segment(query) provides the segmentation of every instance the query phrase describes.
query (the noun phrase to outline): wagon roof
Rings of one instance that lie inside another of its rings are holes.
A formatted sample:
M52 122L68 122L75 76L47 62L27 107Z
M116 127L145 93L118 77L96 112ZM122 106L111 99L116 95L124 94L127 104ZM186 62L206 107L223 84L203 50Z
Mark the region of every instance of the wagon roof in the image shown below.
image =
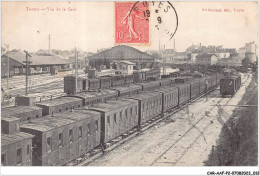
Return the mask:
M128 86L122 86L113 88L113 90L123 91L138 90L142 88L140 85L136 85L132 84Z
M95 110L103 112L107 112L118 109L119 108L135 103L137 103L137 102L126 99L118 99L120 100L112 101L108 101L105 103L101 103L92 105L87 107L87 109L91 110Z
M158 92L165 92L163 93L172 92L178 90L178 88L174 86L170 86L172 87L160 87L162 88L155 90Z
M14 143L20 141L27 139L33 138L35 136L27 133L21 132L18 133L12 134L1 134L1 146L3 146Z
M16 106L14 107L9 107L3 108L1 109L2 115L4 115L8 117L9 116L15 116L22 113L25 113L37 110L42 110L42 108L35 106Z
M13 116L9 116L7 117L2 115L1 117L1 121L2 120L10 122L15 121L20 121L20 119Z
M146 86L155 85L159 85L159 82L157 81L153 81L149 82L138 83L136 84Z
M148 99L152 97L154 97L162 94L158 92L151 92L153 93L149 92L144 93L135 95L134 95L128 98L132 99L136 99L139 100Z
M37 103L35 103L39 105L52 106L60 105L66 103L81 101L80 99L73 97L58 97L60 98L55 98L51 100L45 100Z

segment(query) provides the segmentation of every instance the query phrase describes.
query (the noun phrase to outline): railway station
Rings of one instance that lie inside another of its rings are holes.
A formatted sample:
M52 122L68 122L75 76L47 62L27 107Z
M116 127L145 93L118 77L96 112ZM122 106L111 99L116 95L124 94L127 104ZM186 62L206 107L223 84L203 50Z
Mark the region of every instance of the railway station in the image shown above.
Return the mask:
M239 28L235 31L229 31L237 26L232 15L225 19L219 14L224 13L223 9L218 10L218 16L211 10L202 10L194 6L195 13L185 6L191 2L166 2L118 2L73 2L67 3L59 2L66 11L58 12L57 8L50 6L45 10L37 7L40 2L35 3L35 8L28 5L25 14L18 9L16 14L25 15L26 19L23 25L17 15L3 9L10 17L11 21L2 17L4 29L1 58L1 164L5 168L12 166L69 166L87 166L83 168L99 166L168 167L187 166L258 166L258 47L252 17L254 4L249 5L241 2L235 5L243 4L249 13L245 14L246 18L237 16L240 20L247 20L246 32ZM220 6L226 7L225 3L211 2L209 9L219 9ZM191 14L188 22L184 24L184 13ZM26 39L21 36L20 29L25 33ZM221 21L226 25L221 26L217 21ZM205 27L205 20L210 27ZM7 3L2 5L11 8ZM118 8L126 8L119 12ZM49 5L54 2L44 2ZM25 5L22 1L21 8Z

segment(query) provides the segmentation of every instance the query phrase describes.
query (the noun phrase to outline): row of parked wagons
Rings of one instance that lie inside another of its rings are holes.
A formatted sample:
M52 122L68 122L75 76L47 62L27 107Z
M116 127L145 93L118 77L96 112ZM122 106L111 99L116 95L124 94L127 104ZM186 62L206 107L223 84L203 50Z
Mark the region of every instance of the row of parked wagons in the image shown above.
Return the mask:
M158 118L171 109L176 108L207 91L212 89L218 85L220 76L216 74L205 78L197 79L193 79L189 77L180 77L167 79L146 83L133 84L125 87L118 87L97 92L83 92L54 99L37 102L37 106L11 107L2 109L2 125L4 124L9 128L2 128L2 144L1 157L2 165L25 165L52 166L63 165L85 153L92 151L96 147L101 146L105 147L107 143L134 128L140 129L146 122L154 118Z

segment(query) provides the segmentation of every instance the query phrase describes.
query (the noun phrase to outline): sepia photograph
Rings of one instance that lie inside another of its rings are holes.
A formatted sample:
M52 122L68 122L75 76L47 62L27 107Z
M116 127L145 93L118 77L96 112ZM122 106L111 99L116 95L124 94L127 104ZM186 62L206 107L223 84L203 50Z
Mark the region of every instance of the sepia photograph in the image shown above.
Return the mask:
M22 171L38 168L34 175L43 174L50 169L58 168L64 172L77 168L84 169L84 174L88 174L88 169L97 170L89 173L99 173L102 168L128 167L129 173L121 170L120 174L130 174L137 168L146 168L147 172L141 174L156 174L165 169L172 169L170 174L174 175L173 169L182 169L181 173L194 174L188 167L194 167L197 173L204 175L259 175L258 159L258 8L257 1L145 1L21 1L1 1L1 168L4 174L20 175ZM107 171L100 175L113 174ZM152 172L156 167L158 171Z

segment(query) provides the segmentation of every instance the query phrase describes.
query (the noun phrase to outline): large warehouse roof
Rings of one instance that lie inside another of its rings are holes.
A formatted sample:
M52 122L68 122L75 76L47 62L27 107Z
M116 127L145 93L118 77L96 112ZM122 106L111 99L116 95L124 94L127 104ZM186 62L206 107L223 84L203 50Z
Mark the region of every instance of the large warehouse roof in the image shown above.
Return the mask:
M29 65L60 65L67 64L71 63L71 60L68 60L60 58L56 56L46 56L30 55L33 57L29 57L29 59L32 63ZM2 56L9 56L9 58L13 59L18 62L22 64L25 64L23 63L26 59L26 57L25 53L19 52L11 52L7 54Z
M119 60L127 60L131 61L139 59L144 59L147 61L154 61L155 57L151 55L141 51L135 48L129 46L123 45L118 45L104 51L100 52L88 57L90 60L99 59Z

